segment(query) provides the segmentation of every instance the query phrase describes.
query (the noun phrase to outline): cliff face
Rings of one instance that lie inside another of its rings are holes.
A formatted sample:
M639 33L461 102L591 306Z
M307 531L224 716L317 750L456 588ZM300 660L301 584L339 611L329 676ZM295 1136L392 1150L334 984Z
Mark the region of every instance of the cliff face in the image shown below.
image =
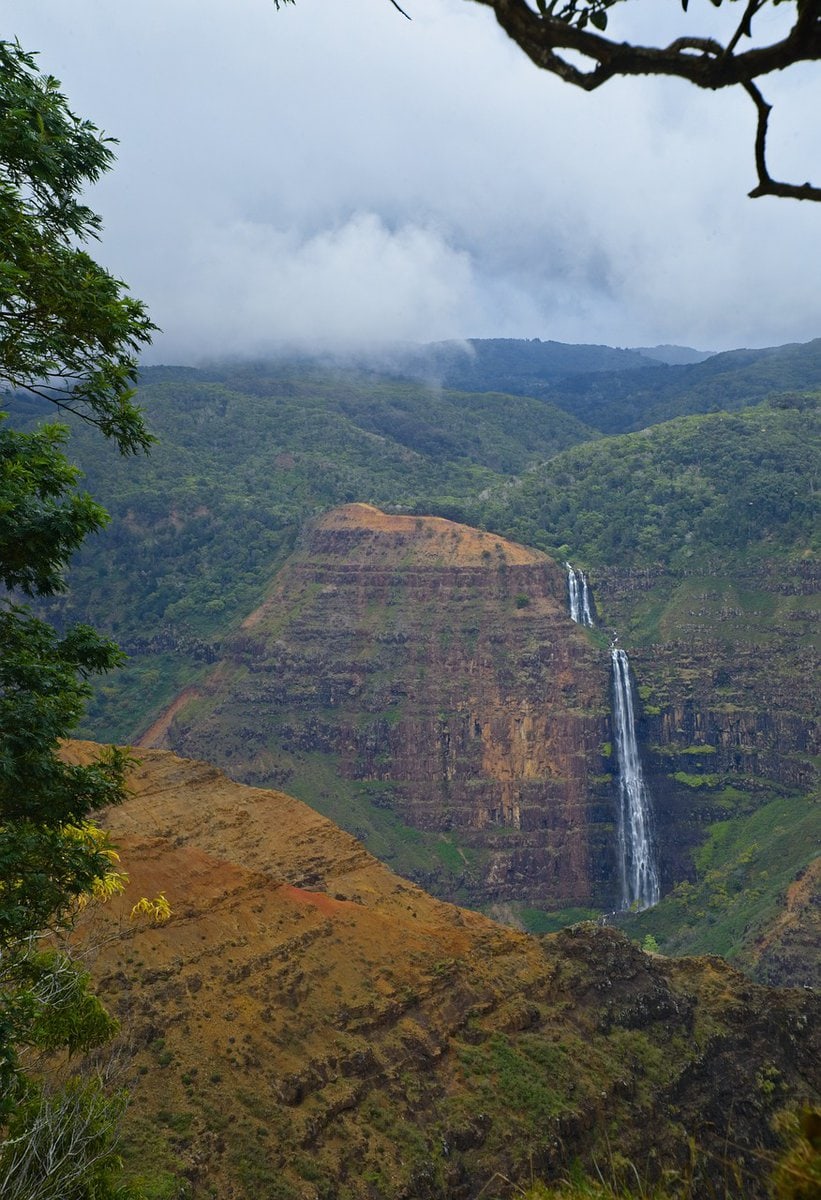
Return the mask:
M664 863L670 880L685 878L692 869L691 853L711 823L747 814L776 797L810 792L817 787L821 732L817 709L819 586L817 566L810 561L791 564L766 562L709 574L694 570L691 575L603 570L596 577L596 596L608 622L616 625L624 636L642 696L640 733L651 785L656 796Z
M657 1176L667 1171L689 1180L688 1195L712 1197L736 1180L739 1196L764 1196L771 1157L779 1148L770 1124L775 1111L817 1096L819 1002L809 991L773 992L752 984L719 960L671 960L644 955L616 931L584 925L541 940L503 928L476 914L436 901L374 860L355 839L288 795L234 784L213 767L145 749L130 781L130 799L104 816L131 879L123 900L88 910L83 930L96 948L94 969L103 997L122 1021L121 1059L134 1083L126 1126L125 1157L157 1195L171 1194L166 1172L185 1175L192 1197L277 1197L281 1200L468 1200L499 1173L515 1183L562 1172L574 1159L612 1161L613 1149ZM161 892L170 900L173 918L161 927L127 917L136 898ZM75 744L68 755L85 758L96 748Z
M246 783L282 783L357 830L357 813L399 844L420 830L439 853L442 868L417 872L417 877L442 895L477 903L513 899L551 907L611 900L613 873L613 789L600 753L608 735L609 686L606 657L567 616L565 574L548 556L444 519L388 516L367 505L351 504L326 515L308 531L302 546L280 572L268 600L245 621L201 691L142 739L215 762ZM331 772L347 780L354 805L345 813Z

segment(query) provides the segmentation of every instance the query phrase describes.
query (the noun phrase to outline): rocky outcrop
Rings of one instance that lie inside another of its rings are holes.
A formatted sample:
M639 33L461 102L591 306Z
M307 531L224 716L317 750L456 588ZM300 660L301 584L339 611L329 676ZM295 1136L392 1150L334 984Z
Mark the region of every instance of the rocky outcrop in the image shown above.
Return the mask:
M363 802L393 819L397 839L415 830L446 839L453 863L449 872L420 871L416 876L443 895L475 903L514 900L550 907L613 901L613 792L606 752L609 703L608 660L584 632L568 618L565 571L544 554L444 519L385 515L369 505L352 504L328 513L308 530L298 551L281 570L267 599L223 648L223 659L191 703L177 707L171 720L160 725L162 744L195 756L207 757L247 783L285 783L322 810L340 812L316 783L318 764L329 762Z
M144 750L131 776L129 799L103 816L131 879L121 900L87 910L79 935L95 947L94 970L102 995L123 1023L119 1056L134 1083L122 1150L148 1186L169 1190L169 1174L183 1175L191 1197L277 1196L285 1200L431 1200L476 1197L491 1179L527 1184L533 1175L556 1178L574 1162L636 1163L649 1178L679 1179L693 1198L713 1197L731 1179L739 1196L762 1197L778 1141L771 1124L774 1112L817 1098L819 1002L809 991L777 992L753 985L719 959L671 960L643 954L618 932L585 924L548 938L532 938L433 899L377 862L357 842L307 806L279 792L242 787L204 763L186 762L162 751ZM164 926L127 917L136 899L163 891L173 916ZM66 754L85 760L96 748L74 744Z

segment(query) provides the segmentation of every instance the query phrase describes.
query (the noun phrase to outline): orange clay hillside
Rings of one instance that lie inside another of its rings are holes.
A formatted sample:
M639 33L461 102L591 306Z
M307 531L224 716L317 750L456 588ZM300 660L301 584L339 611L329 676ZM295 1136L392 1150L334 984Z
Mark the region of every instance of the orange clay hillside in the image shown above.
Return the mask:
M528 566L552 561L543 552L514 543L497 535L439 517L417 517L384 513L373 505L353 503L332 510L322 516L316 524L312 545L321 554L322 537L316 538L317 533L328 535L327 544L333 547L333 558L341 558L339 545L334 536L341 534L349 538L345 562L367 561L375 553L382 556L390 545L404 561L413 564L439 566L443 564L460 567L485 565L489 555L510 566Z
M226 1200L458 1200L506 1193L501 1176L519 1182L560 1173L576 1156L589 1163L623 1155L651 1174L687 1176L692 1195L764 1196L768 1163L780 1147L770 1125L777 1111L818 1095L818 999L808 991L774 992L754 985L717 959L673 961L644 955L616 931L584 925L538 940L433 899L374 860L355 839L288 795L234 784L213 767L147 749L132 774L130 799L104 816L132 880L122 899L88 914L82 934L98 948L95 971L101 993L122 1022L122 1056L135 1089L127 1117L125 1154L152 1196L178 1196L181 1177L190 1196ZM163 926L127 918L136 899L165 893L174 914ZM84 760L96 749L76 742L65 753ZM726 1192L727 1180L739 1180L744 1190Z

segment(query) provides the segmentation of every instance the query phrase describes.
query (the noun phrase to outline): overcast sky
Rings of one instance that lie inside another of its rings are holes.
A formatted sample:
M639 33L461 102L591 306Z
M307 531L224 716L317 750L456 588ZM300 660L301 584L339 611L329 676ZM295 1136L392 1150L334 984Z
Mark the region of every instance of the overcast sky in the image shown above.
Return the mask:
M802 341L821 335L821 205L771 199L752 201L754 112L744 95L701 93L677 81L617 81L588 96L537 70L497 27L491 10L464 0L402 0L414 21L405 21L386 0L303 0L277 13L269 0L5 0L3 35L41 53L41 67L61 79L73 109L120 139L117 165L91 198L106 224L98 257L148 303L162 332L149 360L185 363L220 354L261 354L283 339L338 342L508 336L627 345L673 342L713 349ZM787 72L764 87L777 104L772 123L771 172L777 177L821 183L821 71ZM637 0L630 21L664 19L672 37L681 18L680 0ZM717 17L706 0L691 0L694 24Z

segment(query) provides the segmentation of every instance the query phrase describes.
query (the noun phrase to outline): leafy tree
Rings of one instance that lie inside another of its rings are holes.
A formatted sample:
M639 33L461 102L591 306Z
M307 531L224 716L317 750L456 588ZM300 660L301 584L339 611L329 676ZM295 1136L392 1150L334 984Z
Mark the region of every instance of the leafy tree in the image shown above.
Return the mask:
M744 0L742 12L732 34L722 43L712 36L691 35L692 22L683 26L682 35L666 45L638 45L605 36L611 12L627 0L532 0L473 0L494 10L498 23L537 66L586 91L593 91L615 78L629 76L671 76L708 90L741 87L752 99L757 113L755 160L758 182L749 195L754 198L768 195L821 202L821 189L808 183L796 184L775 181L765 163L770 109L757 84L762 77L802 62L815 62L821 59L821 3L817 0ZM757 27L765 24L774 7L789 4L794 11L790 28L782 38L765 45L750 45ZM689 0L680 0L683 13L688 14ZM294 0L273 0L277 8ZM713 7L721 7L725 0L710 0Z
M75 489L78 472L64 457L65 427L53 426L27 433L14 432L0 413L0 752L0 1122L7 1134L0 1147L0 1178L4 1196L13 1181L24 1196L101 1197L108 1195L116 1157L112 1149L112 1123L116 1104L94 1082L49 1089L24 1068L39 1053L83 1051L109 1037L115 1025L90 993L86 976L66 954L42 950L42 935L69 926L83 895L105 889L112 872L112 850L89 818L97 810L123 798L126 756L113 749L87 766L67 764L58 756L60 741L76 726L89 690L89 677L116 665L122 657L114 644L82 624L61 634L32 612L24 597L45 597L62 589L64 565L86 536L106 524L105 510ZM110 144L94 126L72 114L56 80L38 73L34 59L16 43L2 42L0 50L0 385L5 392L28 389L96 426L126 454L146 449L152 440L133 398L137 351L154 329L142 304L87 254L82 245L99 233L100 219L78 199L83 186L96 180L112 163Z
M4 249L0 272L0 386L30 390L94 423L126 453L147 448L152 439L133 400L138 348L150 340L154 328L142 303L128 295L124 285L96 263L81 246L99 234L101 219L78 199L82 187L97 180L113 163L112 141L71 112L55 78L38 74L33 56L25 53L17 43L0 42L0 244Z

